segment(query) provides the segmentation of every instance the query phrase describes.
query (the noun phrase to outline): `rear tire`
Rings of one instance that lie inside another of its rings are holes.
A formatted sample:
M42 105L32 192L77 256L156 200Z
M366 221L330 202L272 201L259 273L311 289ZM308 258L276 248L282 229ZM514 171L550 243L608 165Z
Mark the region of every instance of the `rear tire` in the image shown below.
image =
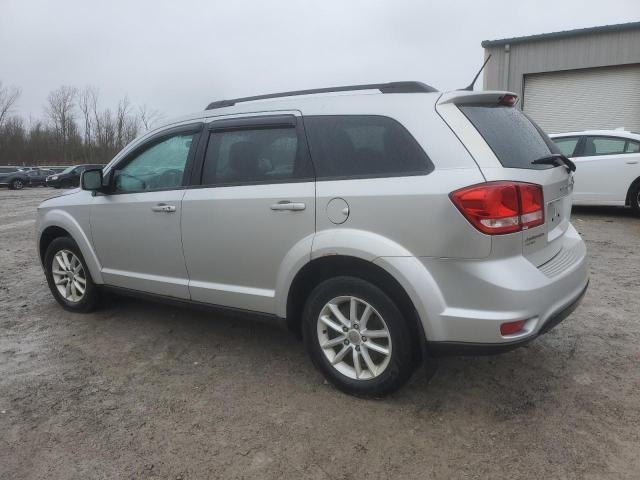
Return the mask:
M309 295L303 313L303 336L306 347L315 366L324 374L325 378L342 391L353 395L365 397L382 397L399 389L410 377L415 367L410 330L400 311L390 298L378 287L360 278L342 276L332 278L321 283Z
M54 297L62 307L69 311L82 313L86 313L95 310L99 305L101 298L100 292L93 280L78 246L71 237L58 237L51 242L46 251L44 258L44 269L48 285Z
M24 182L20 179L14 179L10 184L10 189L15 190L20 190L24 188Z

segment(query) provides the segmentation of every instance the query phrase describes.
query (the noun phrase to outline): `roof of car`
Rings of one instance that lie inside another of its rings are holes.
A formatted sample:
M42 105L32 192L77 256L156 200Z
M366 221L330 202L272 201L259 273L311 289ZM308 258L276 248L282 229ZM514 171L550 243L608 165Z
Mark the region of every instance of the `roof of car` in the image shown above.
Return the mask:
M625 130L621 130L616 129L612 130L592 130L576 131L563 133L553 134L548 134L552 138L563 137L580 136L584 136L588 135L593 136L613 136L632 139L636 140L640 140L640 133L632 132Z
M295 92L292 96L278 94L250 97L213 102L213 108L168 119L161 124L156 125L147 135L174 125L197 121L202 121L207 118L237 114L299 110L306 114L317 114L321 111L331 114L337 114L341 111L358 111L362 113L363 109L380 109L381 113L385 105L408 103L417 97L426 97L430 95L439 96L443 93L425 85L423 90L419 92L410 91L399 93L388 91L384 93L373 87L369 89L325 91L307 91L303 94Z
M215 103L213 108L165 120L143 135L139 140L149 137L170 127L198 122L213 121L217 117L236 115L268 114L297 111L304 115L390 115L394 113L415 111L420 102L429 102L432 107L434 102L454 102L458 99L478 99L484 97L495 97L512 92L498 91L476 91L458 90L442 92L419 82L394 82L386 84L378 84L289 92L248 97Z

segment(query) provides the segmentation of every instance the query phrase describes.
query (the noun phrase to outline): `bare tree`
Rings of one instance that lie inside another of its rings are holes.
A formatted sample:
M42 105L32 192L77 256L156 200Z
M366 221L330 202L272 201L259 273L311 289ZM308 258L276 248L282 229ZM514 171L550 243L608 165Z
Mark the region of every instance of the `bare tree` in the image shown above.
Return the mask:
M46 112L56 133L57 139L61 149L61 154L63 161L67 162L67 148L72 133L76 133L77 129L75 122L75 114L74 110L75 104L75 98L77 94L77 88L69 86L63 86L51 92L48 97L48 104L46 108Z
M138 115L143 128L146 131L150 130L157 122L161 120L164 116L160 111L154 109L150 109L146 104L138 107Z
M8 116L11 111L13 106L20 96L22 92L20 88L13 86L3 86L2 81L0 81L0 126L1 128Z
M152 129L162 116L158 110L152 110L146 105L135 107L126 96L112 108L100 106L99 93L97 87L87 86L81 90L70 86L64 86L50 93L45 108L46 120L30 118L27 123L19 116L11 115L11 109L20 95L20 89L14 87L10 88L0 83L0 117L2 121L0 125L0 165L8 165L22 163L26 165L45 165L76 164L81 162L94 163L103 163L109 160L122 148L135 139L142 128Z
M83 134L87 160L90 164L92 162L93 152L93 135L92 129L93 125L93 120L92 113L94 104L97 104L98 94L97 88L90 86L86 86L78 95L78 106L82 114L84 122L84 130Z
M126 96L118 102L116 113L116 146L118 149L122 148L125 144L125 133L127 126L127 122L131 105L127 97Z

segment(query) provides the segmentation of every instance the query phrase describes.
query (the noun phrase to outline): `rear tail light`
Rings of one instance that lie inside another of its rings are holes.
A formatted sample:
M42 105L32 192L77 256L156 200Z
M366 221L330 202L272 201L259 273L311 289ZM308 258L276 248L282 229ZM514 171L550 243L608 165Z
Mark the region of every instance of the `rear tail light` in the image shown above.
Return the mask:
M512 233L544 224L544 204L542 186L534 184L517 182L498 181L486 183L464 188L451 193L450 197L456 206L472 225L482 232L491 235Z
M503 323L500 326L500 332L502 336L511 335L520 332L523 328L527 320L520 320L518 321Z

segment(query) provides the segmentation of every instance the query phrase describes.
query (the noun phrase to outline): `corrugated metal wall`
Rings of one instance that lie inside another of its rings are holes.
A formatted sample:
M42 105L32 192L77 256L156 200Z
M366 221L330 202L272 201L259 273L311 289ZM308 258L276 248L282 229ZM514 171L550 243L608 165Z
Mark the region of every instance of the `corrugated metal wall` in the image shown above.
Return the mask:
M505 44L485 48L485 59L488 52L493 55L484 72L484 90L510 90L521 96L523 92L524 75L535 73L640 63L640 29L615 32L593 33L565 38L542 40L511 44L507 53Z
M559 133L589 129L612 129L623 127L628 130L640 132L640 65L617 67L604 67L592 69L525 75L524 85L523 110L528 114L548 133Z

